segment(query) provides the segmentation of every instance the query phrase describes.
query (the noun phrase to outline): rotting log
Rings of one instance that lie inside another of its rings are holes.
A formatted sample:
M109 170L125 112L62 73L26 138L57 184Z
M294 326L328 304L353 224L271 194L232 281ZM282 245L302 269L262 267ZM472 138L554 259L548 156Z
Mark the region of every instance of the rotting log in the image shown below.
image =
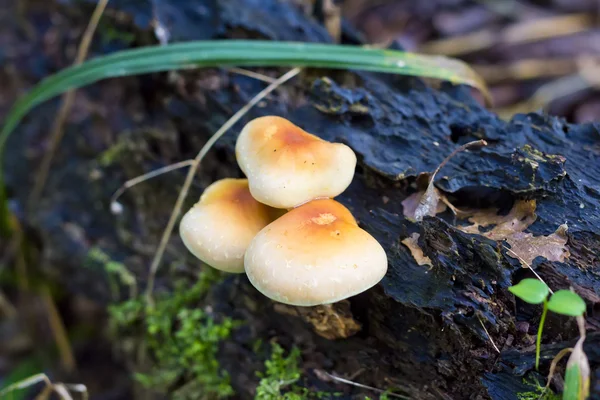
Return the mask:
M547 236L566 223L570 256L560 263L538 257L531 266L555 289L573 287L587 302L588 339L585 348L593 369L592 391L600 397L600 320L597 315L600 298L600 123L573 125L555 117L539 114L518 115L506 123L480 105L466 88L444 84L436 91L415 78L366 73L312 70L278 90L226 135L204 164L187 201L190 206L209 183L223 177L240 177L232 147L242 124L258 116L273 114L283 116L319 137L348 144L359 155L359 166L351 187L339 197L363 227L383 244L389 259L389 272L379 286L350 300L348 312L362 327L358 333L345 339L329 340L316 334L309 317L298 316L257 293L243 277L230 277L216 287L210 297L215 312L246 321L246 326L225 343L220 354L221 365L228 370L239 399L251 398L256 371L263 364L251 352L253 340L276 338L285 345L297 344L303 351L303 363L310 387L342 392L349 397L365 391L319 379L318 370L330 371L370 386L400 388L404 394L416 399L465 398L516 399L518 393L532 388L522 382L535 370L532 343L539 317L539 309L515 301L506 287L530 274L498 241L460 230L461 221L449 211L414 223L404 216L402 201L419 189L420 176L432 172L447 155L463 143L485 138L488 147L458 154L437 176L436 185L458 209L496 208L507 213L517 200L535 200L535 220L525 232ZM210 135L265 84L224 70L213 69L106 81L78 92L79 100L53 168L42 202L34 215L25 215L19 207L25 202L34 169L43 150L40 144L57 103L51 102L36 109L11 140L7 177L14 208L39 238L45 271L73 293L81 294L103 305L112 299L104 270L88 267L86 258L92 247L99 247L129 267L143 287L146 269L184 177L180 171L134 187L121 198L126 211L118 217L110 213L109 198L122 182L146 171L194 156ZM328 42L328 33L317 21L291 4L274 0L159 1L154 11L173 40L240 38ZM575 321L551 315L544 335L541 372L547 372L552 358L560 349L572 345L577 334ZM108 15L135 32L136 45L149 41L152 7L114 2ZM158 291L169 287L171 276L199 268L174 234L160 272ZM402 241L417 232L417 245L431 261L430 266L419 265ZM31 47L51 69L65 67L64 62L44 52L40 39ZM343 38L350 43L359 43L359 35L345 27ZM64 19L84 24L85 18L70 15ZM23 67L23 79L37 80ZM262 70L274 77L282 71ZM95 52L108 50L98 43ZM32 159L22 157L28 148ZM22 59L11 59L18 66Z

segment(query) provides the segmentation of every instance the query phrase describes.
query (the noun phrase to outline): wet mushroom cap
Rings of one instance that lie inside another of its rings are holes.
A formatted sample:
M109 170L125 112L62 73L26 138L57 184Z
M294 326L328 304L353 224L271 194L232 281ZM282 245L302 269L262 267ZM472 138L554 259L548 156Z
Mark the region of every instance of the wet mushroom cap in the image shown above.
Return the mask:
M236 155L239 166L248 178L251 193L259 201L275 208L291 208L317 198L334 197L343 192L352 181L357 160L353 150L344 144L328 142L303 130L284 118L273 116L268 116L255 119L247 124L241 132L236 144Z
M379 282L387 272L387 258L384 249L372 236L358 226L350 211L341 204L331 199L321 199L312 201L290 211L264 228L252 241L247 250L244 259L245 269L250 281L261 293L278 302L299 306L310 306L333 303L365 291Z
M207 264L217 269L228 272L237 273L244 273L243 260L244 254L250 242L258 232L275 219L274 209L258 202L250 195L247 179L223 179L212 184L206 189L200 199L184 216L180 224L180 235L185 245L191 253Z

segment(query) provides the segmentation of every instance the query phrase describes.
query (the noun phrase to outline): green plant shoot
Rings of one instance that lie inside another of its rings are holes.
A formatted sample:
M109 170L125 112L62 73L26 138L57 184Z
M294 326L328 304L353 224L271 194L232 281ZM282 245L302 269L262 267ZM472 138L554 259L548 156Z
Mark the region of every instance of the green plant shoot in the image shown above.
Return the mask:
M543 304L543 309L537 334L536 341L536 370L539 370L539 365L541 346L541 339L548 310L563 315L576 317L581 316L585 313L586 308L585 303L581 297L575 293L569 290L560 290L553 294L548 301L548 295L551 291L546 284L538 279L526 278L521 281L516 285L509 287L509 291L522 300L530 304Z

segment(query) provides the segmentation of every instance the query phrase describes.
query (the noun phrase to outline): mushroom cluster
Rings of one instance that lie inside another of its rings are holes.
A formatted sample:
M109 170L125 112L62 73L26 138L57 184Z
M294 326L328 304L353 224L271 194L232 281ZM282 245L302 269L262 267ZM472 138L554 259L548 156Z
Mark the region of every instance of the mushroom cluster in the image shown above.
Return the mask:
M180 225L180 234L185 245L195 256L212 267L228 272L239 273L245 272L253 286L266 296L278 302L296 306L311 306L335 303L369 289L380 281L387 271L387 258L384 249L370 234L360 228L349 210L332 198L343 192L352 181L357 159L353 151L347 145L328 142L305 131L282 117L268 116L255 119L244 127L236 143L236 158L247 179L224 179L209 186L196 204L184 216Z

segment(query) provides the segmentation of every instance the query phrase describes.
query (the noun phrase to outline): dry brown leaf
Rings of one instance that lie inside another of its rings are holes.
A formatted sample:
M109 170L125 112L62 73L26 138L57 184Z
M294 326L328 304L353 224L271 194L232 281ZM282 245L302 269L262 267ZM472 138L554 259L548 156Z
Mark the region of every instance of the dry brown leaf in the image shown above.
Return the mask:
M428 256L424 255L424 253L418 244L418 240L421 235L417 233L414 233L411 235L400 242L405 245L410 251L417 264L422 266L427 265L431 268L433 266L431 260Z
M415 213L419 205L419 203L423 197L426 191L420 191L412 194L404 200L402 202L403 209L403 213L405 217L411 220L416 220ZM438 214L446 211L446 205L442 202L438 202L436 212ZM441 198L439 191L434 187L434 190L438 192L437 194L438 198Z
M525 262L530 265L536 257L541 256L545 258L549 261L557 261L562 262L571 255L566 247L567 241L566 233L568 228L566 224L560 226L555 232L547 236L534 236L530 233L518 232L513 235L506 238L506 241L510 244L512 252L519 256L521 262ZM512 257L510 252L507 254Z
M421 221L426 216L435 216L436 214L441 197L440 191L435 188L434 184L435 176L448 161L457 154L471 147L478 146L485 146L488 144L484 139L467 143L457 148L448 156L443 160L433 173L429 179L428 185L426 190L420 199L419 203L414 212L414 219L417 221Z
M529 266L537 256L541 256L550 261L558 261L562 262L570 255L566 246L567 242L567 225L562 225L553 233L547 236L534 236L533 234L524 232L536 219L536 200L518 200L507 215L498 215L496 210L490 209L476 212L468 219L473 225L457 227L464 232L472 234L479 234L495 241L505 240L510 246L509 256L518 259L524 267ZM493 225L492 229L484 232L480 229Z
M435 216L440 202L440 193L435 187L433 183L433 179L435 175L433 175L427 188L420 200L418 205L414 213L414 217L416 221L422 221L425 216Z
M489 209L475 212L468 220L473 224L469 226L458 227L464 232L474 234L481 234L492 240L504 240L508 237L513 235L517 232L522 232L532 224L536 219L535 211L536 207L536 200L519 200L513 206L510 212L506 215L498 215L496 209ZM482 234L481 229L495 224L494 228Z

